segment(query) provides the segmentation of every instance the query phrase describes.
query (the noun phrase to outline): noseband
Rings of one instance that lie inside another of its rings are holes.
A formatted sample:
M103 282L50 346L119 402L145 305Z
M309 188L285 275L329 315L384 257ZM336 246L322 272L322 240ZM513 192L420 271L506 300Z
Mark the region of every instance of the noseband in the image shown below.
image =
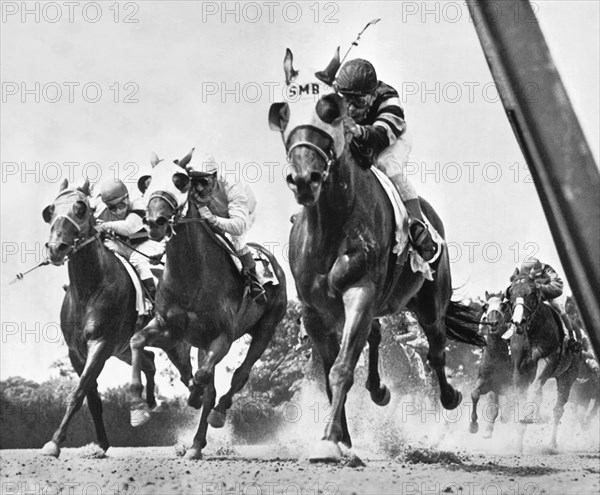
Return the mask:
M330 170L336 159L333 147L333 139L327 133L316 127L307 125L297 127L289 137L287 144L287 161L291 162L291 155L293 150L300 147L306 147L313 150L324 160L326 167L324 171L320 173L323 182L326 182L330 174Z

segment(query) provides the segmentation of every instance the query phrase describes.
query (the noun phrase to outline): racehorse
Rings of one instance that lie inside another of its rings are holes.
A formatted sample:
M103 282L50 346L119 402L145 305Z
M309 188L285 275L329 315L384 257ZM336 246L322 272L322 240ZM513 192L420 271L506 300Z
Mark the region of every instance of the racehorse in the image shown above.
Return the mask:
M58 457L60 453L60 443L66 439L68 425L86 397L95 427L99 445L105 452L109 445L102 417L102 404L97 388L97 379L109 357L114 356L131 365L129 341L134 332L137 318L135 288L124 266L111 251L106 248L94 228L94 216L89 201L89 180L81 188L69 188L66 180L60 185L60 193L53 203L43 210L43 219L51 225L49 241L46 245L51 263L58 266L68 258L69 285L64 298L61 311L61 329L69 350L69 357L73 367L79 376L79 383L69 397L67 409L59 426L52 438L42 449L42 454ZM179 369L182 381L187 385L191 377L190 347L182 343L168 352L169 358ZM155 382L154 354L146 350L141 357L141 365L147 380L146 391L146 403L148 408L154 408L156 404L154 392Z
M365 162L352 150L343 130L343 119L347 110L345 101L331 90L330 85L339 66L339 48L326 70L318 72L294 70L292 52L288 49L283 62L289 101L272 105L269 114L270 127L282 134L290 168L287 182L302 210L296 215L290 235L290 263L298 294L304 305L303 319L307 332L321 355L326 378L326 389L333 412L322 439L309 456L312 462L339 462L341 458L340 442L352 446L344 409L347 394L353 383L355 368L363 347L369 341L369 367L366 385L375 404L386 405L389 401L389 389L380 382L377 364L381 333L377 317L396 313L407 307L414 312L428 339L430 349L428 359L438 378L443 406L452 410L458 406L463 396L447 382L444 367L446 334L464 342L485 345L476 332L478 321L464 306L450 302L452 292L448 253L445 248L431 267L436 273L432 280L427 280L422 272L412 272L408 246L396 255L393 251L395 223L392 206L374 175L363 167ZM439 234L444 235L443 223L428 202L421 199L422 209ZM466 324L469 319L476 321L472 328ZM342 333L341 344L337 333Z
M512 375L508 341L502 337L508 329L509 321L511 316L507 305L504 301L504 293L490 294L486 291L485 295L486 301L480 327L485 337L487 346L483 349L481 362L478 373L478 377L475 387L471 393L472 405L471 421L469 427L470 433L477 433L479 429L477 421L477 405L481 395L490 394L491 403L489 420L487 432L484 434L484 438L492 438L494 423L499 413L499 396L507 393L511 383Z
M274 257L264 248L254 245L271 264L279 284L266 283L267 303L260 304L245 296L245 284L231 258L209 226L201 219L193 202L187 200L191 181L184 166L191 160L191 152L180 160L154 160L151 183L146 193L149 199L146 219L151 239L161 240L167 236L165 271L157 292L156 315L145 328L136 333L131 340L133 366L131 389L134 400L133 407L144 410L148 407L141 400L141 383L140 376L142 351L146 345L167 347L184 340L198 349L198 370L193 376L194 390L187 404L202 410L199 426L192 445L184 455L190 459L201 459L206 440L208 424L216 428L223 426L234 395L242 389L249 377L250 370L266 349L278 324L285 314L287 301L285 275ZM248 333L252 338L245 360L233 374L231 387L215 408L216 394L214 379L215 367L228 352L233 342ZM184 207L188 213L182 214Z
M521 427L519 431L519 450L523 451L523 442L526 424L539 422L539 409L542 397L542 388L548 379L557 378L557 398L554 410L554 422L550 448L556 448L558 426L564 412L564 406L568 400L571 388L578 375L581 358L580 353L573 353L564 343L564 334L562 318L551 306L542 302L542 294L535 282L525 273L520 273L517 268L511 277L511 285L506 289L512 315L509 330L513 371L513 384L523 400L527 395L526 408L532 408L532 412L520 418Z

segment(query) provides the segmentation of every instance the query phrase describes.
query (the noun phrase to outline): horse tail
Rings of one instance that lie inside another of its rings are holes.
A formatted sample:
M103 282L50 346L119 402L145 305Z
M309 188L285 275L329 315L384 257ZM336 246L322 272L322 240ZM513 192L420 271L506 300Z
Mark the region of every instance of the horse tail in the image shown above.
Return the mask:
M486 343L483 337L480 336L478 332L480 321L479 317L475 310L462 303L454 301L450 301L445 319L446 333L449 338L458 342L474 345L481 347L485 347Z

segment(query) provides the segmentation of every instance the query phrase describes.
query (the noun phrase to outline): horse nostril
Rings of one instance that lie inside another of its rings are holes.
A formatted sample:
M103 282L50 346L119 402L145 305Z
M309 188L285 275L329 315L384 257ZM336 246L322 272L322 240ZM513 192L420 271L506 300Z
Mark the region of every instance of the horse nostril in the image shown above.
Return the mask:
M295 180L292 175L293 174L288 174L286 177L286 182L291 185L295 185Z
M158 227L162 227L166 225L168 222L167 218L161 216L156 220L156 224Z
M310 175L310 181L313 182L317 182L321 181L322 177L321 173L317 172L312 172Z
M60 251L64 251L68 249L69 247L69 245L65 243L60 243L58 247L59 252Z

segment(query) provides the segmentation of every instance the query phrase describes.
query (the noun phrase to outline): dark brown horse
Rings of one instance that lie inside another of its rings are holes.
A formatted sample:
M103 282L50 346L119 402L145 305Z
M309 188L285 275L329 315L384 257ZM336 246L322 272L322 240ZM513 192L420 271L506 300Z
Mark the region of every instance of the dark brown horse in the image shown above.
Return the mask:
M290 101L272 105L269 117L271 128L282 133L290 167L287 182L297 202L304 207L296 217L290 236L290 263L298 294L305 307L303 318L307 332L321 355L326 377L326 388L333 412L322 439L315 447L310 457L311 461L337 462L342 458L338 442L351 445L344 407L347 395L353 383L356 364L365 345L369 341L369 370L366 385L374 402L383 405L389 401L389 390L381 383L377 367L381 328L375 318L408 309L414 312L427 336L430 349L428 359L438 378L443 406L452 410L460 404L461 394L448 383L444 370L446 334L464 342L484 344L476 332L478 318L468 314L476 322L474 328L467 328L460 319L469 312L458 304L450 302L452 292L448 254L445 248L431 268L436 272L432 280L427 280L423 274L412 270L407 245L397 256L393 253L395 221L391 204L373 173L362 166L362 161L353 152L344 134L342 120L347 111L345 102L320 81L330 84L339 65L339 50L327 69L319 73L295 70L289 49L283 62ZM430 205L421 199L423 211L441 236L445 235L442 222Z
M194 390L188 402L192 407L202 408L200 423L192 445L184 455L190 459L201 459L206 440L208 424L216 428L224 426L227 410L231 407L233 395L241 390L247 381L252 367L266 349L278 324L285 314L287 301L285 275L274 257L263 248L259 248L263 256L270 260L279 283L266 285L267 304L259 304L246 297L244 282L229 255L217 240L209 226L200 218L194 204L187 201L190 180L185 168L191 157L190 153L184 159L171 161L163 160L153 164L151 184L147 192L149 199L147 219L151 239L160 240L168 236L165 271L157 292L156 317L131 339L133 369L131 389L134 396L134 408L148 408L141 398L141 379L142 351L146 345L168 348L183 340L198 348L198 370L194 375ZM233 342L248 333L252 338L246 358L233 375L231 387L215 408L216 396L214 373L215 367L227 354ZM182 219L182 208L187 208L187 212Z
M490 415L488 419L488 427L484 437L489 438L493 435L494 424L499 412L499 395L506 395L512 383L511 363L509 351L509 341L503 336L508 329L510 314L508 306L504 300L504 294L490 294L486 291L486 301L480 327L486 340L486 346L483 350L481 362L478 373L478 377L475 387L471 393L472 405L471 422L469 427L470 433L477 433L479 429L477 411L477 406L481 395L489 394L491 400Z
M511 321L511 353L513 369L513 383L522 403L519 409L521 427L519 431L519 450L523 451L523 442L526 424L539 422L543 386L549 378L557 378L557 398L554 410L554 423L550 446L556 449L558 426L564 412L564 406L568 400L571 388L578 375L581 361L581 354L572 352L564 343L564 334L562 318L550 305L543 303L540 289L528 275L520 273L517 269L511 278L511 286L506 290L512 314Z
M93 212L89 202L89 181L80 188L69 188L66 179L60 187L60 193L53 203L42 211L44 220L52 226L47 246L50 260L54 265L62 265L68 256L69 285L64 298L61 311L61 329L69 349L69 357L73 367L79 376L79 383L69 397L67 408L60 425L49 442L42 448L42 454L58 457L60 453L60 443L66 439L68 425L86 397L95 427L99 446L106 451L109 445L102 417L102 404L97 389L97 379L109 357L114 356L131 365L130 339L134 332L137 318L135 288L123 264L103 244L95 230ZM181 372L182 381L187 385L191 378L190 347L182 343L169 351L168 355ZM154 408L156 404L154 393L154 354L146 350L141 356L141 365L147 379L146 392L146 403L148 408Z

